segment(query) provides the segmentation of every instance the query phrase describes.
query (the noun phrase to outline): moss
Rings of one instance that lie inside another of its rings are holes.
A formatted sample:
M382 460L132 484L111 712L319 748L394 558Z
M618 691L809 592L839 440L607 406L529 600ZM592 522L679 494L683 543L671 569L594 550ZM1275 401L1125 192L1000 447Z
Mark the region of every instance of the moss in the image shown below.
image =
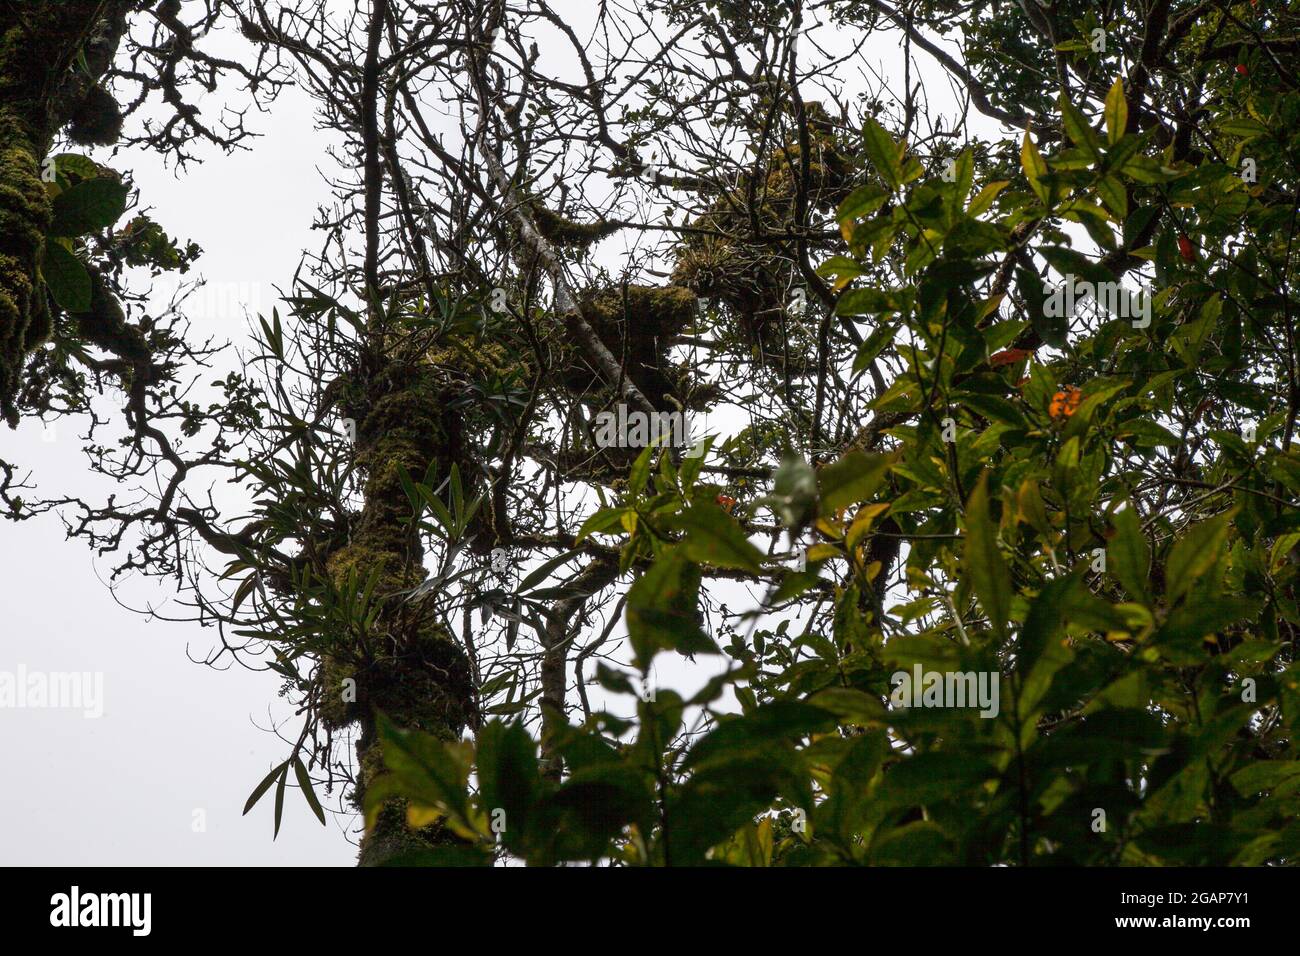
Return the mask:
M383 763L373 714L383 712L398 725L455 739L473 718L474 688L466 652L444 628L427 620L420 608L401 599L401 594L425 578L422 547L410 524L411 506L400 477L403 470L418 480L434 461L444 476L461 455L458 419L448 410L445 378L434 365L422 361L413 365L390 364L385 375L367 379L355 374L330 385L346 414L357 419L355 459L365 478L364 505L351 524L350 540L328 552L325 568L336 587L342 587L353 574L359 583L377 575L376 596L382 608L364 642L341 642L325 655L318 670L318 717L332 730L360 723L357 751L360 766L354 798L360 804ZM404 804L390 800L362 842L360 863L374 866L405 850L422 849L451 838L440 826L414 831L406 827ZM343 681L356 680L356 701L342 700Z
M773 248L711 236L704 236L687 244L681 249L672 278L701 296L725 306L721 318L732 323L731 331L765 357L783 356L786 351L783 332L796 317L788 313L788 302L796 282L791 261ZM797 361L801 356L791 355Z
M538 200L534 200L527 205L538 230L546 239L558 245L573 248L584 248L617 232L623 226L612 222L580 223L566 218L551 210Z
M456 430L432 374L416 374L406 387L354 392L344 410L357 419L356 463L366 477L364 489L365 505L354 526L351 540L330 555L327 566L334 583L339 584L354 570L362 581L376 568L380 573L379 594L386 594L416 585L424 576L419 545L407 523L412 511L401 481L402 469L417 479L423 476L431 460L441 463L456 459L459 444Z
M60 3L8 5L0 15L0 415L12 425L17 423L16 395L25 358L48 334L49 322L37 280L38 261L50 217L49 202L40 178L40 163L47 153L55 129L51 97L60 85L59 80L105 8L100 0L64 0Z
M406 825L407 801L403 799L394 799L386 802L378 812L374 821L363 836L360 847L358 865L364 867L387 865L406 855L427 852L434 847L450 845L461 841L440 822L414 830ZM374 753L378 756L379 747L375 746Z
M366 647L340 647L324 658L316 678L319 683L318 712L326 726L336 729L368 719L375 709L385 713L405 727L423 730L450 739L457 738L472 718L473 685L464 650L444 628L435 624L408 621L395 628L389 627L383 638ZM353 686L355 700L344 700L344 687Z
M693 320L697 307L696 299L688 289L672 285L662 287L652 286L629 285L608 287L589 291L583 296L583 303L592 310L593 320L598 323L601 332L621 326L628 318L656 337L680 333Z
M98 86L92 86L82 101L77 105L72 114L68 134L73 142L82 145L113 145L121 134L123 119L121 112L115 100L109 92Z
M771 151L750 198L751 177L743 176L735 189L719 197L692 225L705 233L693 233L681 244L671 281L723 306L721 317L731 323L731 332L754 348L763 361L797 368L805 359L800 337L803 322L787 310L793 287L803 285L794 270L789 251L771 243L755 243L749 239L753 231L750 203L762 229L776 234L791 228L804 147L795 139ZM837 207L854 187L854 163L840 141L833 123L820 103L806 103L809 134L809 176L807 201L810 208L828 211Z
M669 411L684 404L684 378L667 358L672 339L683 331L694 320L698 307L697 298L690 290L680 286L606 285L585 290L580 297L582 309L597 335L623 367L634 384L658 407ZM609 391L604 379L576 351L569 365L561 374L562 383L571 393L601 398Z
M366 714L381 711L403 727L429 732L446 740L458 739L472 714L473 684L464 651L444 629L433 624L417 628L398 652L375 657L355 669L357 685L356 713ZM386 801L362 840L359 861L362 866L379 865L404 852L420 850L453 842L457 839L439 824L415 830L406 825L406 801L395 799ZM359 770L356 797L359 806L374 779L384 771L382 747L372 722L364 717L358 747Z
M327 728L337 730L355 723L362 716L358 704L360 694L349 694L348 680L357 681L356 666L336 655L325 655L316 678L319 684L319 692L316 705L318 714ZM356 698L348 701L347 696Z
M358 669L359 703L364 689L364 703L392 715L399 715L404 726L441 735L449 739L457 738L471 719L472 681L464 650L441 625L425 624L414 629L413 633L397 652L376 657Z
M477 381L493 378L503 379L518 378L526 380L532 378L532 367L524 358L515 356L505 344L486 338L474 338L452 334L443 338L437 346L428 350L422 360L428 364L454 371Z
M82 338L129 362L139 374L149 376L153 356L144 332L138 327L129 323L120 303L109 288L100 271L91 265L88 269L91 281L91 303L88 312L75 314L78 331Z
M8 108L0 107L0 414L15 425L17 417L13 399L18 390L20 373L26 355L40 344L49 329L42 298L37 294L36 279L38 258L50 220L50 204L40 175L36 148L25 125Z

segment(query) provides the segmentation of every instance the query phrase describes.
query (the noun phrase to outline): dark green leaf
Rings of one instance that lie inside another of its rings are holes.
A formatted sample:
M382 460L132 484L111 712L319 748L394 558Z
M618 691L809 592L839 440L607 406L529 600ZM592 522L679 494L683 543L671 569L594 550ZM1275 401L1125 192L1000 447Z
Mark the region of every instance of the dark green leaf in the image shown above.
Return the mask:
M52 240L46 242L43 273L46 284L55 300L62 308L71 313L83 313L89 311L91 305L92 289L90 276L82 262L59 242Z
M53 215L49 235L63 237L76 237L107 228L113 225L125 210L128 187L114 177L102 176L79 183L55 196L53 204Z

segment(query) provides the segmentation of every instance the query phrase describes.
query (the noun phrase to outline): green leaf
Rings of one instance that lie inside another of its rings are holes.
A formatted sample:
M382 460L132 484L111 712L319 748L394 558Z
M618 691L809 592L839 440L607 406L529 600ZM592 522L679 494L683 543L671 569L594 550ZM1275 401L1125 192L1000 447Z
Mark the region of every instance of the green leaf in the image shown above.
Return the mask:
M1127 215L1127 197L1122 183L1115 176L1104 176L1096 185L1097 192L1108 210L1114 214L1118 220L1123 220Z
M756 815L769 808L783 788L794 788L799 780L786 755L773 748L754 757L748 754L708 766L690 777L680 789L669 797L666 815L672 822L669 863L674 866L703 864L708 850L751 822Z
M615 693L634 695L636 691L629 677L620 671L613 670L602 662L597 661L596 679L600 686L606 690Z
M1229 528L1229 521L1233 513L1228 512L1188 528L1171 548L1165 570L1166 598L1171 604L1188 591L1200 577L1210 570L1225 552L1224 546Z
M326 825L326 819L322 808L314 792L314 788L306 767L300 758L295 754L293 762L296 777L299 785L308 804L322 825Z
M1029 424L1018 407L1010 401L999 396L980 393L954 393L952 397L957 402L995 424L1001 423L1009 425L1014 428L1028 428Z
M1050 205L1050 190L1041 180L1048 172L1047 164L1032 139L1027 128L1022 142L1021 155L1021 162L1024 173L1032 190L1045 205Z
M100 177L102 173L101 168L90 158L80 154L64 153L54 157L55 166L59 174L66 176L70 173L75 175L82 180L88 180Z
M561 554L545 562L526 576L519 584L516 589L516 593L524 593L547 578L552 571L579 554L581 550L573 550Z
M659 558L629 589L626 605L626 623L637 666L646 673L654 656L661 650L675 650L682 654L701 653L717 653L716 645L702 632L699 620L698 597L701 575L699 568L687 561L682 553L675 548Z
M826 465L817 474L822 514L830 515L845 507L869 499L881 486L895 459L891 455L870 454L857 449L849 452L836 462Z
M830 797L819 807L818 818L829 822L831 830L852 841L858 831L859 825L871 802L871 783L878 774L886 755L891 750L884 730L874 730L850 737L841 758L835 766L830 785Z
M70 313L84 313L90 310L92 289L90 276L82 262L60 242L51 240L46 242L42 273L47 287L59 306Z
M534 811L536 836L542 845L529 854L528 863L535 864L563 860L593 860L609 854L611 841L618 836L626 824L637 823L646 833L653 827L653 806L640 769L613 762L602 763L573 771L556 792L544 798Z
M900 312L908 307L908 300L897 292L869 287L863 287L845 291L836 302L835 313L842 316L877 315Z
M1012 586L1010 572L997 545L997 525L991 520L988 496L988 475L986 471L980 478L966 505L966 540L963 555L964 569L994 630L1003 635L1010 617Z
M382 746L385 765L395 778L401 794L427 806L445 808L452 814L464 820L468 805L468 797L464 779L469 769L460 765L447 744L430 734L401 729L380 712L376 717L376 724ZM384 804L384 795L377 788L367 792L365 811L368 826Z
M1117 78L1107 94L1104 113L1108 141L1113 147L1123 136L1127 125L1128 109L1122 78Z
M900 149L888 132L873 118L869 116L864 120L864 147L868 158L880 176L893 191L897 191L902 184L902 170L900 160Z
M490 816L497 809L505 811L504 842L513 847L521 846L528 836L530 814L534 804L541 796L543 789L535 742L521 722L504 723L494 719L481 729L477 737L477 768L482 804Z
M273 840L278 837L278 833L282 823L284 799L288 776L287 762L278 779L275 794L274 817L274 827Z
M1063 315L1052 317L1048 316L1046 305L1048 294L1043 281L1036 271L1017 264L1015 271L1018 290L1025 301L1032 327L1047 344L1057 348L1064 348L1067 342L1068 328L1068 318Z
M592 534L622 531L622 519L627 509L615 507L601 508L589 517L584 523L580 529L575 542L580 544Z
M272 769L253 791L247 800L242 812L245 816L256 804L278 778L283 775L287 768L289 761L286 761Z
M817 732L827 732L835 727L835 719L826 709L806 703L791 701L773 701L741 716L723 719L717 727L702 738L690 749L682 765L687 770L721 759L729 759L747 750L759 751L774 743L783 742Z
M989 763L972 753L933 751L918 754L897 763L886 772L883 785L878 792L874 810L883 812L893 808L940 803L957 799L961 792L997 775L996 771Z
M734 519L714 505L696 504L673 518L672 525L685 533L680 552L690 560L725 568L732 568L756 574L761 573L762 552L748 540L740 526Z
M860 727L868 727L887 723L887 714L884 706L878 698L861 690L843 687L831 687L819 692L809 699L809 704L835 714L841 721L854 724Z
M971 201L966 210L967 214L972 217L977 217L988 211L992 206L999 193L1009 185L1009 180L998 180L987 183Z
M1160 209L1156 206L1139 206L1126 218L1123 230L1123 241L1125 248L1133 248L1142 232L1146 229L1153 219L1159 215Z
M1113 273L1099 265L1097 261L1071 248L1064 246L1043 246L1038 251L1055 270L1063 276L1070 274L1093 283L1111 283L1116 281Z
M1140 526L1135 509L1130 504L1123 509L1110 515L1115 529L1115 535L1107 548L1108 568L1133 599L1149 607L1151 601L1146 587L1150 564L1150 548Z
M865 370L883 350L892 344L897 332L897 327L890 323L881 323L859 348L854 358L852 371L855 375Z
M1230 779L1234 788L1243 796L1251 796L1264 791L1274 791L1284 788L1290 793L1300 787L1300 760L1264 760L1246 766L1232 773Z
M1094 163L1101 159L1101 144L1095 132L1086 118L1062 93L1058 99L1062 114L1065 131L1075 145L1086 151Z
M880 208L888 197L889 193L873 183L855 188L844 201L840 204L837 215L837 221L842 222L864 218L870 215Z
M128 187L114 177L102 176L79 183L55 197L53 204L53 216L49 232L50 236L75 237L110 227L125 212Z
M762 501L768 504L787 527L798 528L811 521L814 514L817 495L817 476L813 468L801 458L788 456L775 472L773 494Z
M640 452L629 473L627 488L629 499L634 501L641 495L651 470L653 456L657 454L659 450L655 444L649 444Z
M1263 124L1247 116L1235 115L1214 122L1214 127L1221 132L1248 140L1265 134L1269 131Z
M1067 441L1073 437L1085 434L1091 425L1097 411L1108 401L1120 392L1129 387L1132 383L1125 379L1113 379L1098 377L1087 383L1083 391L1084 396L1062 433L1062 438Z
M920 820L891 829L881 831L871 845L869 861L872 866L930 866L953 865L958 862L953 855L952 842L941 827L929 820Z
M1029 677L1044 659L1048 660L1048 670L1054 673L1069 657L1061 653L1055 638L1064 624L1063 601L1066 594L1078 585L1078 577L1070 576L1049 581L1032 603L1017 642L1016 659L1016 669L1022 676ZM1034 702L1028 701L1024 706L1032 707Z

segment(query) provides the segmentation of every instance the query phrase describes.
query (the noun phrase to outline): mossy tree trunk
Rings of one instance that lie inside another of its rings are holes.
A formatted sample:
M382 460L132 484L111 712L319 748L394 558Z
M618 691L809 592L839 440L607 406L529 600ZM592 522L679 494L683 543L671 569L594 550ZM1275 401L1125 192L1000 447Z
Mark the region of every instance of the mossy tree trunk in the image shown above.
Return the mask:
M120 17L132 3L109 0L60 0L56 2L11 3L0 6L0 415L13 427L19 421L16 400L24 360L50 333L51 321L40 285L39 264L52 214L40 170L62 121L64 82L79 51L105 16Z
M383 770L382 748L376 731L375 711L381 711L399 725L456 740L472 717L473 688L467 655L446 628L405 597L426 577L423 547L411 521L412 509L400 479L401 469L420 477L435 460L441 466L456 455L455 421L445 410L445 398L427 369L389 366L367 382L357 430L356 462L366 477L363 509L354 524L350 541L329 557L328 568L337 587L378 575L374 592L383 605L364 647L342 646L325 664L329 679L326 694L338 694L343 676L355 679L356 703L329 722L359 724L356 800L360 806L373 779ZM360 865L380 865L403 851L426 849L455 839L439 826L413 831L406 826L404 805L388 805L361 841Z
M382 712L400 726L458 739L473 712L473 684L467 654L444 627L404 598L425 578L424 552L400 476L403 469L411 476L423 476L432 462L445 477L458 456L458 425L434 370L415 355L404 355L385 333L388 320L379 293L380 202L383 177L378 122L381 83L380 50L388 9L387 0L375 0L372 6L362 84L363 120L361 149L365 230L364 276L368 303L368 340L353 382L364 406L357 410L356 462L365 476L364 504L348 544L330 557L328 568L337 586L351 577L363 582L378 574L375 592L385 602L365 647L345 649L344 660L325 663L355 670L359 732L357 744L358 772L354 797L361 806L372 781L383 769L382 747L376 729L375 712ZM415 830L407 826L405 805L391 800L368 829L361 843L359 866L384 865L405 852L426 850L458 839L439 824Z

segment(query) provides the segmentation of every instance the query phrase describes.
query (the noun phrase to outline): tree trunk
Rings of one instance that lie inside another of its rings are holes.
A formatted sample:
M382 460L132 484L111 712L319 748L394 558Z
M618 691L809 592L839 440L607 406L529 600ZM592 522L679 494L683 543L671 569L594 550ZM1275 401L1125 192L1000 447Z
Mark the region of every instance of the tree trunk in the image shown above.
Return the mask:
M53 3L5 4L0 11L0 416L15 428L18 420L16 400L25 358L49 336L51 320L37 274L50 221L51 206L40 174L55 132L65 123L67 110L75 106L76 91L89 82L83 74L69 85L69 67L107 14L116 29L108 45L114 49L130 3L101 0L65 0ZM87 57L87 64L101 72L107 64L103 57Z

